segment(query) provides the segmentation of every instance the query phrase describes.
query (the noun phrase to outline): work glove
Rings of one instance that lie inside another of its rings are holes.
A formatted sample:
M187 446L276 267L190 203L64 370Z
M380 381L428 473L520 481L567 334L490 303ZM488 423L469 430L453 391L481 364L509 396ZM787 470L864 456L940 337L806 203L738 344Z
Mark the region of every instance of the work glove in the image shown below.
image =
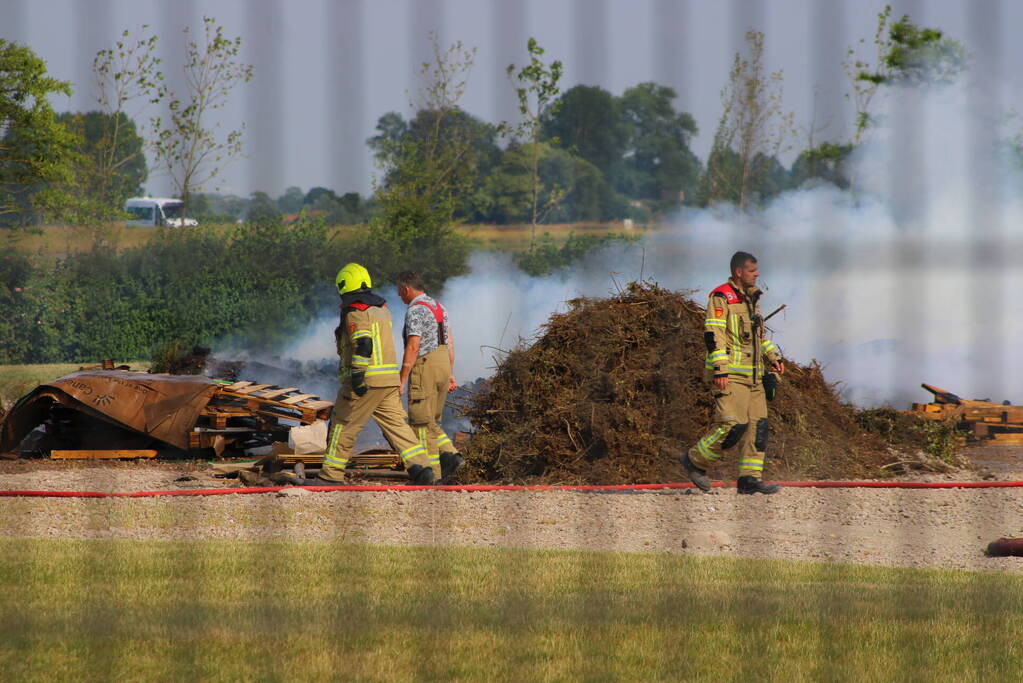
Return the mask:
M354 394L361 397L366 394L368 390L368 386L365 381L365 371L353 371L351 375L352 390Z
M778 386L778 376L774 373L767 373L763 379L763 383L765 396L768 401L773 401L777 394Z

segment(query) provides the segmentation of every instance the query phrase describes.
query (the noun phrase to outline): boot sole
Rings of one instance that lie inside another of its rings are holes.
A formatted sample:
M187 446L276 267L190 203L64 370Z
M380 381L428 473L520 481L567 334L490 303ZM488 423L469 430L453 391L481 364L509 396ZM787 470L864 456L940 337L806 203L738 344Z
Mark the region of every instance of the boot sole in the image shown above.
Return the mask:
M691 482L699 489L704 492L710 492L712 486L709 480L705 483L701 483L694 477L692 472L694 467L688 457L688 453L681 456L678 460L680 464L683 468Z

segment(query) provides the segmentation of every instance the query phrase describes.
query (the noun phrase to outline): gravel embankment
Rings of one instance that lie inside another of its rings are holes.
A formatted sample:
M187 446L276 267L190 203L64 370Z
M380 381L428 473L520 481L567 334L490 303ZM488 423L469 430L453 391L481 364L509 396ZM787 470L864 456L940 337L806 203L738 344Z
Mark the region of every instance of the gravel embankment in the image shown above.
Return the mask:
M564 492L499 492L319 493L297 490L276 494L128 499L74 499L0 498L0 534L11 537L123 538L152 539L298 539L361 543L549 548L685 553L827 561L896 566L1023 571L1023 558L987 558L982 553L988 542L1002 536L1023 536L1023 488L941 490L859 489L787 489L774 496L737 496L731 488L703 495L676 491L620 494ZM2 464L0 489L22 489L130 491L224 486L226 482L206 477L201 465L163 463L95 465L21 462ZM1023 478L1007 468L998 472L998 479ZM184 474L198 477L192 481L173 481Z

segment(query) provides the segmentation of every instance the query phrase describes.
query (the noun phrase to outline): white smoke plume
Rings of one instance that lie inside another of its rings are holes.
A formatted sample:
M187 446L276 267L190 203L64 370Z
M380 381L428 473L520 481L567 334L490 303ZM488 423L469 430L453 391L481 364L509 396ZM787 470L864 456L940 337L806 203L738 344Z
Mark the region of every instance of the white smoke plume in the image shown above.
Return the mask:
M606 296L628 280L649 279L671 289L696 290L693 296L702 304L710 289L726 280L729 255L739 249L755 253L760 263L764 313L786 303L786 311L770 322L774 338L789 358L802 363L818 358L829 380L841 383L847 397L862 406L889 403L898 407L930 398L918 385L924 381L969 397L1023 400L1023 388L1015 387L1011 354L1023 339L1023 326L1012 299L1022 283L1014 254L1019 241L1011 227L1023 224L1022 173L1003 151L1005 132L998 124L999 111L979 115L979 90L964 83L938 90L909 89L892 92L869 141L858 150L852 165L853 193L824 185L785 193L760 211L746 215L728 207L681 211L665 229L649 234L638 244L602 249L571 269L541 278L526 276L504 254L474 253L468 275L451 279L437 296L448 309L458 349L455 373L460 382L491 374L495 355L534 335L549 315L577 296ZM298 359L332 357L336 314L317 322L288 353ZM390 284L377 290L391 301L398 336L404 308Z

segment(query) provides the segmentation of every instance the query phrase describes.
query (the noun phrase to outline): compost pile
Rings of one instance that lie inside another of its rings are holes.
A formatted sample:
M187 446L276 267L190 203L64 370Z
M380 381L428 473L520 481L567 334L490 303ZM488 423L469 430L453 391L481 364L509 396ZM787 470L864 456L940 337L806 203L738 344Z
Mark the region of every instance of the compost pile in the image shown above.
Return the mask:
M513 483L576 484L653 483L685 479L676 457L702 435L711 417L713 397L704 377L704 309L682 294L647 283L633 284L614 298L570 300L570 311L552 316L533 345L511 351L466 411L477 430L467 449L467 476L478 481ZM840 401L834 386L826 382L817 363L802 367L788 360L777 398L769 404L771 424L766 479L859 477L877 475L881 466L899 459L898 446L863 428L856 422L854 409ZM737 453L733 452L711 472L713 478L735 479Z

